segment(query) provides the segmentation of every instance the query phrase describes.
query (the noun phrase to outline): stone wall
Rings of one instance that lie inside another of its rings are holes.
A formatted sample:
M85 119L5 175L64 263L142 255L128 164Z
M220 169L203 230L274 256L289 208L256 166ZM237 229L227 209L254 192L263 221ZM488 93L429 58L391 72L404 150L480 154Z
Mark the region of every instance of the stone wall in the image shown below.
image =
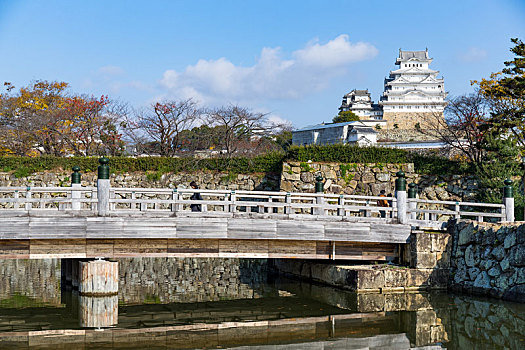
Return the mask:
M442 125L444 125L443 114L441 113L425 112L385 112L382 119L387 121L387 129L415 129L415 125L419 123L421 128L425 128L431 125L435 125L437 121L436 119L440 117Z
M449 230L454 239L451 254L451 264L450 285L451 289L467 293L484 295L516 301L525 302L525 223L498 224L480 223L468 221L461 221L454 225L449 225Z
M403 170L407 179L407 183L415 182L418 186L419 198L433 200L459 200L464 201L473 200L476 194L477 186L476 180L471 177L455 175L440 176L434 175L420 175L414 172L414 164L383 164L379 163L361 164L354 163L348 164L340 163L284 162L282 171L280 185L280 190L288 192L314 192L316 182L315 177L319 174L323 176L325 183L325 192L340 194L378 195L381 190L385 190L387 194L393 194L395 189L395 175L399 170Z
M257 298L264 294L264 288L267 275L267 266L266 259L208 258L130 258L128 259L116 259L119 263L119 300L128 304L157 303L169 303L176 302L189 303L210 301Z
M211 172L181 173L169 173L158 176L154 173L135 172L131 173L111 174L110 179L112 187L127 187L160 188L164 187L171 188L189 188L190 181L195 181L203 189L253 190L279 190L280 174L234 174ZM70 186L70 182L71 172L39 172L26 177L17 178L11 173L0 173L0 186L20 186L51 187ZM97 178L96 173L87 173L82 175L82 186L95 186Z
M319 262L285 259L275 259L271 261L271 268L279 272L304 279L362 293L378 293L405 292L417 290L429 290L446 289L449 275L451 243L450 234L441 232L413 231L410 237L410 243L404 246L401 250L399 261L400 265L350 265L343 263L331 262Z
M378 130L377 140L381 142L400 142L423 141L434 141L436 138L425 134L415 129L389 129L385 130L381 129L382 130Z
M55 305L60 305L60 259L33 260L25 259L14 260L0 260L0 300L10 299L14 295L18 295L26 297L32 300L37 304L41 303Z

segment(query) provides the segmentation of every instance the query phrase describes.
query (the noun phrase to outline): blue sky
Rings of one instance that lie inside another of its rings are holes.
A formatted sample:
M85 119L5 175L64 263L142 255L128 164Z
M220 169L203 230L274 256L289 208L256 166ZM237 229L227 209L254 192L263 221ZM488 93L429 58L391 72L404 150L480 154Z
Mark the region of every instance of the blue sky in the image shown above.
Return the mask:
M446 89L452 96L471 92L470 80L488 76L492 72L501 70L504 61L512 58L510 37L525 39L525 0L401 1L256 1L97 1L14 1L0 0L0 81L9 81L19 87L35 80L58 80L70 83L72 92L108 95L138 108L157 100L194 97L203 106L238 104L290 121L297 127L330 120L337 113L343 94L355 88L368 88L376 102L383 88L383 78L393 69L398 50L423 50L428 47L434 68L444 76Z

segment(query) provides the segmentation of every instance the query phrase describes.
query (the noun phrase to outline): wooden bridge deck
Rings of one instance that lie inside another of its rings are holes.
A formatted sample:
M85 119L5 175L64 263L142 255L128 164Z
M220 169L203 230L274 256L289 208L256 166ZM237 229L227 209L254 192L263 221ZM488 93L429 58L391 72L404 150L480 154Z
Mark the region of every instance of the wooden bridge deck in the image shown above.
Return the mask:
M328 217L309 215L286 216L278 214L267 214L255 219L256 214L241 213L220 217L202 213L188 213L175 217L157 216L97 217L70 216L63 212L60 216L34 216L0 217L0 258L84 258L103 257L107 258L128 257L213 257L272 258L382 260L393 260L397 255L397 244L407 242L411 229L409 225L390 224L378 220L350 217L336 221Z
M500 221L505 219L505 206L501 204L467 203L408 199L408 206L400 206L396 198L352 195L215 190L120 188L108 188L101 196L95 187L81 187L39 188L21 187L17 188L0 188L0 258L69 258L153 256L182 257L219 257L390 260L398 255L397 244L406 244L412 227L427 227L442 228L449 218L474 217L481 221L487 218ZM195 192L200 192L203 200L191 200L190 196ZM388 207L377 206L378 200L387 200L392 205ZM191 208L196 205L200 211L192 212Z

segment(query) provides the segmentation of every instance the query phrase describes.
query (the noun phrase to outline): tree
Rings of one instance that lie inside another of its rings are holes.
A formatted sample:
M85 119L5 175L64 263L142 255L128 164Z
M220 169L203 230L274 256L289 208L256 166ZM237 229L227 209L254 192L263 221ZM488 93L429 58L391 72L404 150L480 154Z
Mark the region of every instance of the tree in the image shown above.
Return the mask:
M504 63L506 67L500 72L492 73L489 79L483 79L480 81L473 81L472 84L478 86L479 91L490 103L490 109L491 117L489 122L492 129L496 129L501 133L512 133L521 147L525 147L525 44L517 38L510 39L516 45L510 50L517 56L512 60Z
M14 155L27 155L31 150L38 149L43 153L61 156L65 151L65 139L62 135L67 133L68 126L64 121L62 113L65 102L65 91L68 86L65 82L36 81L25 87L20 88L18 92L12 92L15 88L11 83L3 83L7 91L0 96L0 126L2 133L2 146Z
M477 93L473 94L460 96L450 99L445 110L445 118L442 118L441 113L435 113L429 117L426 129L419 129L420 132L433 137L441 141L454 153L458 154L472 163L477 164L481 167L483 160L483 144L488 127L488 121L489 117L487 100L481 95Z
M117 127L118 121L118 117L113 109L109 108L112 104L108 97L103 95L99 99L92 96L76 96L66 99L65 119L69 126L71 138L67 138L66 140L70 148L75 155L80 156L105 155L103 154L116 155L120 155L123 151L124 143Z
M15 91L14 85L5 82L6 92L0 95L0 148L4 154L25 155L47 154L57 156L72 155L83 155L118 154L122 152L123 142L117 128L116 120L111 114L108 108L111 104L107 96L96 98L92 96L76 96L67 94L68 83L62 82L37 81Z
M338 115L334 117L332 121L335 123L341 123L354 121L358 121L360 120L359 116L358 116L351 111L340 111Z
M246 146L253 146L250 141L269 135L271 131L278 128L277 125L269 123L267 119L267 115L263 113L253 112L246 108L238 106L229 106L208 110L205 119L208 125L214 126L218 127L221 134L221 145L226 153L229 157L242 149L246 150Z
M191 99L177 101L170 101L158 102L151 105L149 109L136 112L135 120L125 122L129 135L139 144L143 147L148 144L153 145L156 150L162 156L172 156L182 149L181 136L183 131L192 128L200 115L200 111L197 107L197 104Z

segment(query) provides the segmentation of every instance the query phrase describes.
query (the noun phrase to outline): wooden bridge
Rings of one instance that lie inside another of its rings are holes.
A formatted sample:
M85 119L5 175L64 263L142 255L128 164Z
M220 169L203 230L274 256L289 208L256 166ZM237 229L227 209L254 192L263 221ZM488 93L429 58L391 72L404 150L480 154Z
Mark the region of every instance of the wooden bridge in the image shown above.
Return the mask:
M313 259L392 260L399 256L399 244L406 244L412 228L426 228L443 229L450 218L469 218L481 221L507 221L513 219L513 205L447 201L432 201L406 197L406 191L397 190L396 197L384 197L314 193L302 193L154 188L110 188L108 180L99 180L98 187L82 187L76 184L69 187L0 187L0 258L109 258L139 256L190 257L302 258ZM199 192L204 200L190 200L194 192ZM378 200L387 200L389 207L377 206ZM192 211L191 206L198 206L199 211Z

